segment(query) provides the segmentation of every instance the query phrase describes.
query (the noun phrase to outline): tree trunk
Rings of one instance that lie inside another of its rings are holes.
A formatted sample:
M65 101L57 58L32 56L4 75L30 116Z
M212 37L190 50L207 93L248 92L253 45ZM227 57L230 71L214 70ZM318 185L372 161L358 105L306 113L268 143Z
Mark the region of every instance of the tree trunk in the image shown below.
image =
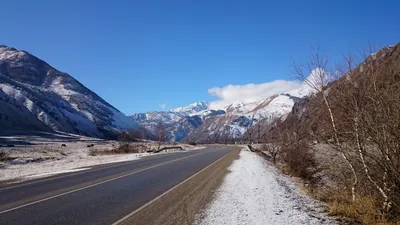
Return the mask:
M332 110L328 100L327 99L324 92L322 91L321 93L329 114L330 118L331 125L334 133L334 137L335 143L342 157L346 162L350 169L353 175L353 182L351 190L352 194L352 201L355 202L356 198L356 190L355 190L358 183L358 177L357 175L354 167L345 153L342 145L340 142L336 124Z

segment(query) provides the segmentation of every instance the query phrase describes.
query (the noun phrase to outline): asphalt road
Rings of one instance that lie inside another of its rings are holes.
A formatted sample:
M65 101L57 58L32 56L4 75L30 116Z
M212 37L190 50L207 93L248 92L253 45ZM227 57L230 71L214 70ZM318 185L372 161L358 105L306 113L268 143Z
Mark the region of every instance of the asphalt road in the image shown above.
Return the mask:
M42 225L49 224L111 224L119 220L175 186L202 169L211 164L231 151L231 147L209 147L205 149L152 156L138 160L97 167L90 170L13 185L0 188L0 224L4 225L9 224L38 224ZM156 211L153 216L158 216Z

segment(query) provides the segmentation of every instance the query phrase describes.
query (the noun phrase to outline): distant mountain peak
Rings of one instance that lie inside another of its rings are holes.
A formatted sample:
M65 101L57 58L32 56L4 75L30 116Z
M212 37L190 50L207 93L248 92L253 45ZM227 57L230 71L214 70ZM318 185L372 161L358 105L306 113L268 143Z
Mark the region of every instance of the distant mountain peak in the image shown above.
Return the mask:
M187 106L176 108L169 111L173 112L189 114L195 113L201 111L208 109L209 105L209 103L207 102L196 102Z
M30 54L25 51L23 51L10 47L4 45L0 45L0 60L18 60L24 58L25 58Z

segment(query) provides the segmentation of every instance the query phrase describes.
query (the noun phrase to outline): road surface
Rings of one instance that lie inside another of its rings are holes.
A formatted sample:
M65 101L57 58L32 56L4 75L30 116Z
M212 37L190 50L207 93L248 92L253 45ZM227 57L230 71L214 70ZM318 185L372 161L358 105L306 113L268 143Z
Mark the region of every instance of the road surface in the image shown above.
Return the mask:
M232 151L231 147L207 147L205 149L146 157L139 160L97 167L90 170L33 181L6 186L0 188L0 224L4 225L9 224L38 224L42 225L49 224L112 224L149 202ZM153 216L158 216L156 211Z

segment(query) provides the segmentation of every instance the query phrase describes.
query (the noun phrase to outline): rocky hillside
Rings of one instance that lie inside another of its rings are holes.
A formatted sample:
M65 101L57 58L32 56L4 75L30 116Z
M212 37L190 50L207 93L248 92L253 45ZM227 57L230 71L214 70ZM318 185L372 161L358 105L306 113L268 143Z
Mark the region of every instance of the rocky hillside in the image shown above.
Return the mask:
M400 44L396 44L398 45L385 47L377 52L370 55L362 62L339 79L329 84L326 88L324 92L330 102L333 114L338 118L338 130L348 131L354 129L350 126L351 122L345 120L349 118L349 114L354 110L351 105L356 103L348 100L349 96L360 101L358 98L363 99L359 96L367 96L379 89L386 91L386 89L397 87L400 80ZM295 104L292 110L287 116L285 120L276 121L274 125L266 129L266 136L270 139L275 137L284 130L292 131L297 130L308 135L314 140L325 141L324 136L331 137L331 129L327 129L330 125L329 115L327 113L326 107L323 102L321 94L319 94L307 99L305 99ZM369 109L365 108L372 102L372 97L367 97L371 99L359 104L364 107L364 115ZM390 92L384 94L390 97Z
M68 74L59 71L40 59L24 51L19 50L2 45L0 51L0 132L5 132L12 129L17 129L43 131L59 131L99 137L105 137L118 131L128 129L138 129L138 124L133 120L126 116L93 92L80 83Z

